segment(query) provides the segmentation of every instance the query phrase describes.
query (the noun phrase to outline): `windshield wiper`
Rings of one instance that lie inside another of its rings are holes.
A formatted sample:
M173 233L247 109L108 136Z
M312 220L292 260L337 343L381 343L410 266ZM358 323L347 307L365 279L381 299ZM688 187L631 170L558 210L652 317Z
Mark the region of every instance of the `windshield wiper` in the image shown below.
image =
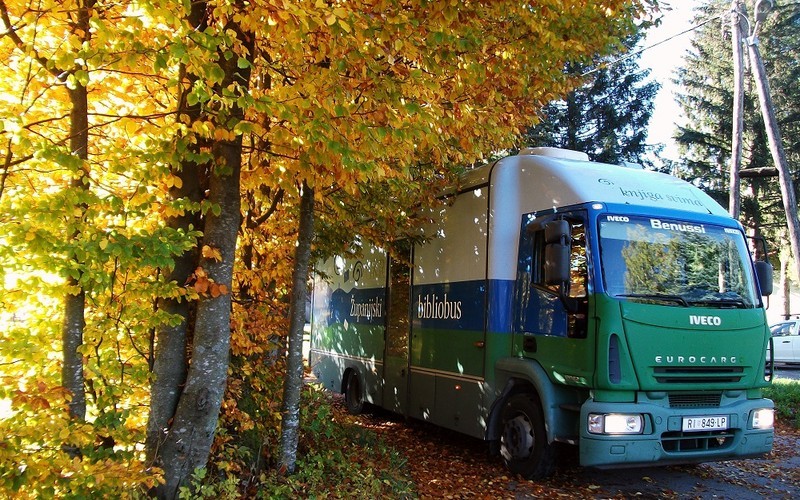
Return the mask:
M677 295L663 294L617 294L616 297L629 298L644 299L666 301L670 302L674 302L680 305L685 307L689 307L689 305L685 299L681 296Z
M747 308L748 304L742 298L720 298L716 299L692 300L689 304L696 305L700 305L712 307L727 308Z

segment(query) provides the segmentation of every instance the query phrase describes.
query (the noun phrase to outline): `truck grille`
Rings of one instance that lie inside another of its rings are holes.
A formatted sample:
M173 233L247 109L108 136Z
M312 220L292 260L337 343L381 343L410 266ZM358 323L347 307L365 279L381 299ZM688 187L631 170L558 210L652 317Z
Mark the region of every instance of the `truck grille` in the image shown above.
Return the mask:
M667 432L663 434L661 440L664 451L669 452L703 452L711 450L721 450L729 447L733 445L735 435L733 430L726 430L722 431L688 432L676 431L678 432Z
M669 394L669 404L670 408L708 408L719 407L721 403L722 393L720 392L712 392L706 393L687 394L683 393Z
M743 367L655 367L653 373L657 382L667 384L679 383L684 384L732 383L739 382L744 375L744 371Z

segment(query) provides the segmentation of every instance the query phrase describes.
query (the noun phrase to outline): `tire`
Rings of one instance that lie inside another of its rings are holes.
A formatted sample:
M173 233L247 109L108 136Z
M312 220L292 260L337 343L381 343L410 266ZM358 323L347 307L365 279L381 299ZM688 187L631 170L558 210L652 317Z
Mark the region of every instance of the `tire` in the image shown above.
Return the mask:
M555 472L556 458L554 444L548 443L541 405L532 394L522 393L512 395L505 404L502 414L502 432L500 442L500 452L507 467L512 473L519 474L527 479L542 479L550 476Z
M348 412L353 415L358 415L363 413L365 404L362 385L358 373L355 371L350 371L347 376L345 388L345 402Z

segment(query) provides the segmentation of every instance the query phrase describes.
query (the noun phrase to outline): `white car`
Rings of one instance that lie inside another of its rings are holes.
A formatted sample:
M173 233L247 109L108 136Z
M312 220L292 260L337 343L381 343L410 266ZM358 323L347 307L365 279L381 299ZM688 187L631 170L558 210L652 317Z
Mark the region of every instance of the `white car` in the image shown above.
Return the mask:
M772 339L772 344L774 351L774 361L777 363L800 363L800 318L793 320L789 320L774 324L770 328ZM768 354L767 359L770 359Z

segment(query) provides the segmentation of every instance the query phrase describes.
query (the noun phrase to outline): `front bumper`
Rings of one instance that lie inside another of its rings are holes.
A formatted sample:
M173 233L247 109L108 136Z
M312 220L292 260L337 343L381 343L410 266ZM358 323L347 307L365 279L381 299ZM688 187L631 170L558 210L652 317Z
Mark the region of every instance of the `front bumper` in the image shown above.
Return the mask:
M628 403L612 403L589 400L581 408L580 462L582 466L606 467L630 467L648 465L706 462L758 456L771 451L774 438L774 429L752 429L752 414L759 409L775 407L770 399L747 400L740 399L715 408L672 408L650 402ZM644 428L642 434L614 435L592 434L587 431L588 415L594 413L642 414L644 418ZM728 419L728 428L723 430L697 431L682 431L683 417L702 417L707 415L725 415Z

